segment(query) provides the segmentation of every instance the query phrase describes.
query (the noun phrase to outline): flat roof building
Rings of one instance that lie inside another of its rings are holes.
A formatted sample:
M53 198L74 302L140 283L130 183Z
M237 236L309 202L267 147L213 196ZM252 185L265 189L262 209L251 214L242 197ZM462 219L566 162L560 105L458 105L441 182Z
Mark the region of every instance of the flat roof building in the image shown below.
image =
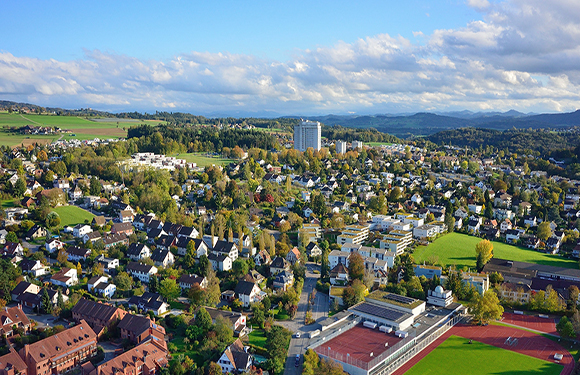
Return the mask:
M321 146L321 126L320 122L314 122L306 120L307 121L301 121L300 124L294 126L294 149L304 152L309 148L313 148L314 151L320 150Z

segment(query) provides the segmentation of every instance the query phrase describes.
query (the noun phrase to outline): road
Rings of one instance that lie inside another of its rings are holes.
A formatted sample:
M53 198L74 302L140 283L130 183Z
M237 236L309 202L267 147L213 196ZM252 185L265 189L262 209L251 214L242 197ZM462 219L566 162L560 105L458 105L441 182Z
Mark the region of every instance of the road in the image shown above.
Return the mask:
M295 367L295 356L304 354L309 341L308 332L318 329L316 323L305 327L304 322L306 314L309 295L315 289L316 283L320 276L320 273L313 273L314 270L320 271L320 267L313 263L306 263L306 276L298 307L298 310L294 319L290 321L277 322L282 325L294 333L299 332L301 338L297 338L293 334L288 352L288 357L286 361L284 375L299 375L302 371L302 366ZM329 305L328 295L321 293L316 293L315 303L312 307L312 312L313 318L317 321L325 319L328 315Z

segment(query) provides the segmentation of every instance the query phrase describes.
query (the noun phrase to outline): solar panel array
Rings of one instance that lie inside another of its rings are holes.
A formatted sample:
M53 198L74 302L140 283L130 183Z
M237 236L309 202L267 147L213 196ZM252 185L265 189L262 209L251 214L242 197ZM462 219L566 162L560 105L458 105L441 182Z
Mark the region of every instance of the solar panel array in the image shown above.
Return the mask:
M411 304L415 302L416 300L413 298L399 295L395 294L388 294L383 298L390 300L404 304Z
M385 307L364 302L360 304L353 307L352 309L359 312L364 313L388 320L392 321L396 321L404 317L410 316L411 315L400 311Z

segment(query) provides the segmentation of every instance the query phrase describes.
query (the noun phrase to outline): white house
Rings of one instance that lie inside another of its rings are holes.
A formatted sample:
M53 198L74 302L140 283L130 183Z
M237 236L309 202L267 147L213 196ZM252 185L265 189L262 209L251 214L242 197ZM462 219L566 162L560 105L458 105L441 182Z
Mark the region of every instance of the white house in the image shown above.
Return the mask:
M67 288L71 286L76 285L78 282L77 269L64 267L62 269L51 277L50 282L55 285L60 286Z
M252 303L261 301L263 297L263 293L258 285L244 280L240 280L237 285L234 291L238 297L238 298L244 307L249 307Z
M170 265L174 264L175 261L174 256L169 250L165 250L155 249L151 255L151 258L154 262L156 266L161 267L167 267Z
M126 253L129 258L135 261L138 261L142 259L151 257L151 251L146 245L137 243L132 243L128 248Z
M80 238L84 236L84 235L92 232L93 231L90 225L84 224L77 224L73 229L73 236L76 238Z
M155 266L151 266L141 263L133 262L129 262L125 270L133 276L137 278L141 281L147 283L149 282L151 276L157 274L158 270Z
M212 268L217 271L228 271L232 268L233 262L231 258L223 254L210 253L208 256L208 259L212 265Z
M58 251L64 247L65 243L57 239L52 239L47 242L46 241L45 247L48 252L51 253Z
M239 339L227 347L218 361L218 363L222 369L222 373L243 373L247 372L250 368L252 364L252 357Z

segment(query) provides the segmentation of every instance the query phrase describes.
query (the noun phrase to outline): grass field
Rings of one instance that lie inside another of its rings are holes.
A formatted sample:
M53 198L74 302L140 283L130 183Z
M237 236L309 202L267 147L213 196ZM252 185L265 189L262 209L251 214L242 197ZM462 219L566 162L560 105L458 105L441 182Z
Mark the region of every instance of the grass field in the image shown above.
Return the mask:
M552 363L518 353L474 341L469 345L467 339L455 336L450 337L418 363L405 373L405 375L461 375L465 374L476 375L505 374L533 374L558 375L562 370L562 365Z
M394 143L380 142L367 142L366 145L373 147L385 145L386 146L392 145Z
M213 164L217 165L221 165L228 164L235 161L234 159L230 159L226 158L206 156L205 154L195 153L182 153L180 154L173 154L167 156L173 156L181 159L185 159L186 161L192 163L196 163L200 167L204 167L209 166Z
M266 336L264 331L260 329L255 329L248 335L249 343L258 347L265 348L266 348Z
M439 265L455 265L459 267L475 267L476 262L475 249L476 244L481 240L480 238L458 233L450 233L439 238L427 246L418 246L414 253L414 258L417 263L421 263L428 260L431 256L437 256ZM560 257L560 256L541 253L537 251L493 241L493 248L494 258L507 259L507 260L527 262L537 264L556 266L570 268L578 269L578 262Z
M75 135L66 134L62 134L62 139L77 139L82 140L98 138L113 138L126 137L129 126L144 124L157 125L163 121L137 121L127 122L115 119L96 119L97 121L81 117L31 114L10 114L6 112L0 112L0 144L9 146L26 145L36 142L43 143L49 143L61 137L61 135L42 136L40 135L24 135L8 133L4 128L9 127L21 127L30 124L36 126L57 126L63 129L71 130Z
M64 206L60 207L56 207L53 211L57 212L60 217L61 221L61 226L73 226L77 224L81 224L85 222L85 220L91 221L95 215L78 207L74 206Z
M7 200L4 200L0 201L0 208L4 209L14 207L15 205L15 199L11 199Z

